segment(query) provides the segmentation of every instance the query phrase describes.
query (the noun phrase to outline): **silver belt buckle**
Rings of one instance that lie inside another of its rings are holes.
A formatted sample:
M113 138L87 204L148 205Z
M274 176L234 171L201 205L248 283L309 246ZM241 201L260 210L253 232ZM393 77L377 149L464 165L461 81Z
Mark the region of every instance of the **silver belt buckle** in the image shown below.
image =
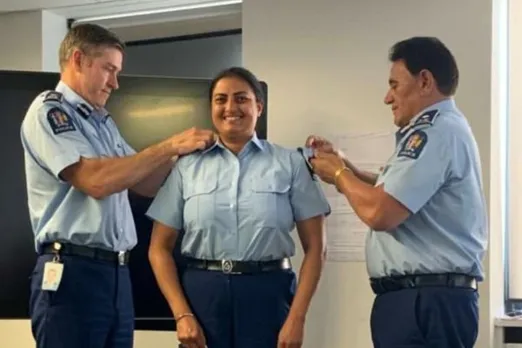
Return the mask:
M124 251L119 251L118 254L118 262L120 266L126 265L125 264L125 256L126 252Z
M228 274L232 272L233 266L233 264L231 260L222 260L221 263L223 273L224 273Z

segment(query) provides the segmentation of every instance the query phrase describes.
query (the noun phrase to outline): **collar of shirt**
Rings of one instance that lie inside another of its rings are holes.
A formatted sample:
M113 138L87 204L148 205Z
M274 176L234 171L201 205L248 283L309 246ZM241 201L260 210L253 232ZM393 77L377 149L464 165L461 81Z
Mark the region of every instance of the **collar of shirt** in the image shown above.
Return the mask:
M61 93L66 101L84 118L87 119L92 116L96 118L99 121L105 123L110 115L106 109L96 109L92 106L79 95L63 81L59 81L59 82L55 89L56 91Z
M422 115L431 110L437 109L435 110L441 111L455 109L456 106L453 98L448 98L433 104L425 108L412 118L409 123L405 126L399 129L396 133L396 143L398 144L400 140L406 134Z
M245 145L244 149L245 149L252 144L260 150L264 150L265 148L263 144L259 138L258 138L256 133L254 131L254 133L251 139ZM223 144L219 138L218 139L213 145L202 152L202 154L205 154L217 148L224 149L226 149L225 145Z

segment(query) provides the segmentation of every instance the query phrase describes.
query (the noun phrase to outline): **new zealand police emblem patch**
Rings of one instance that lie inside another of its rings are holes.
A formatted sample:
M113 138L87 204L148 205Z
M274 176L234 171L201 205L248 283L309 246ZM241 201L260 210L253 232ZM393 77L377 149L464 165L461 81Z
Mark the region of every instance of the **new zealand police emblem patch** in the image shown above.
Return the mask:
M57 135L66 132L71 131L75 131L76 128L72 120L64 111L59 108L53 108L47 112L47 119L54 134Z
M414 159L418 158L423 150L428 140L428 136L425 132L421 130L417 130L412 133L408 137L403 143L397 157L406 157Z

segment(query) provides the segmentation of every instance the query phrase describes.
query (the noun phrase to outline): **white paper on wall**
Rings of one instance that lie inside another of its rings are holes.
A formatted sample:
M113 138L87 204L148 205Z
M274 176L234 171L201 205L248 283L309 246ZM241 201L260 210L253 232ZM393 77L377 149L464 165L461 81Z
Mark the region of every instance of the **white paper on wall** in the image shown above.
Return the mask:
M365 242L369 227L361 221L350 205L346 197L338 192L333 185L326 185L325 194L330 204L332 212L326 219L327 246L328 250L327 261L352 262L360 262L365 261ZM395 145L395 136L393 132L383 132L379 133L356 133L333 136L331 140L336 148L341 150L347 157L349 161L361 170L378 173L393 153Z

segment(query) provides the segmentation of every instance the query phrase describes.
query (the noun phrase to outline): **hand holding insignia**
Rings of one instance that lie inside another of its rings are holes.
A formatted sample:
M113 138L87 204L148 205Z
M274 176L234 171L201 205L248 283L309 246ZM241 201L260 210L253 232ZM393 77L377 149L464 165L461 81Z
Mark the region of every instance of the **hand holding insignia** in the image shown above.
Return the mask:
M325 138L319 136L313 135L311 135L306 139L305 146L313 149L323 151L321 152L331 153L335 152L334 149L333 145L330 141Z
M191 153L198 150L203 150L213 145L217 140L217 136L214 132L210 130L200 129L193 127L185 131L170 138L170 143L175 154L176 155L183 155Z
M335 153L330 152L316 151L314 158L311 159L311 163L314 171L321 179L327 183L332 184L335 182L335 176L337 171L345 167L345 164L341 156Z

